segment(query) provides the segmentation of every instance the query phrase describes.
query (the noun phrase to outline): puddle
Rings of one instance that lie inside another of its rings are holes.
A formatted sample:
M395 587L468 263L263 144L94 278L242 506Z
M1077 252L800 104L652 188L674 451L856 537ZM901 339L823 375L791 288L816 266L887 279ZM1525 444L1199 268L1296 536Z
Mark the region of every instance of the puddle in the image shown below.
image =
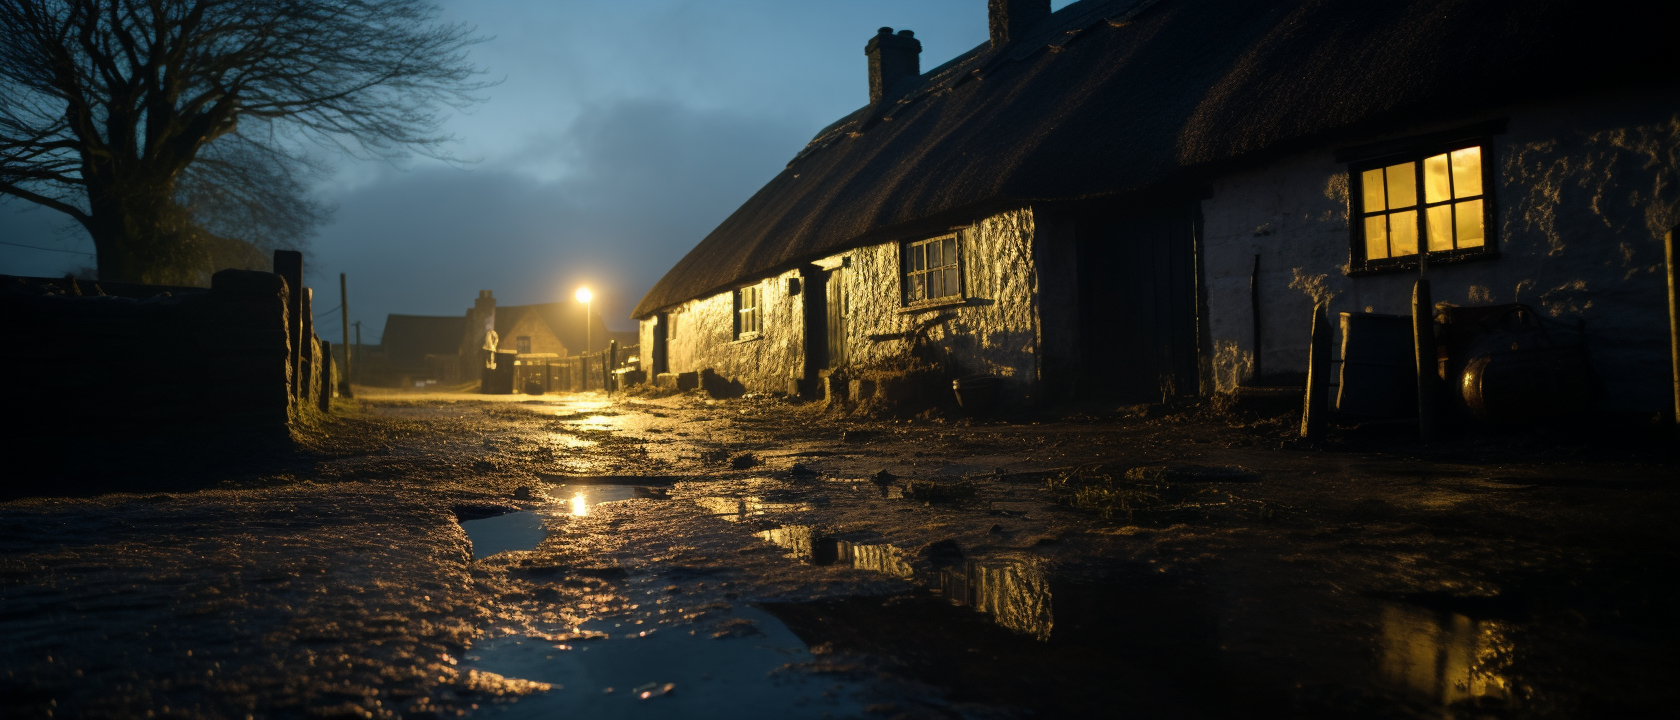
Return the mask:
M582 484L557 484L552 492L555 497L562 499L565 504L562 513L577 517L588 516L595 507L603 503L622 501L640 497L651 497L647 488L626 485Z
M1497 621L1475 620L1461 614L1388 602L1383 608L1380 621L1380 673L1385 681L1400 692L1428 705L1451 706L1466 702L1483 707L1502 704L1510 698L1510 687L1501 672L1514 651L1503 624Z
M914 571L902 550L889 544L857 542L840 538L826 536L812 526L784 526L757 532L758 537L789 552L790 556L820 566L836 565L871 571L903 579L914 577Z
M810 511L828 504L828 499L821 497L808 497L793 499L780 499L773 497L749 496L747 497L703 497L695 499L695 503L714 516L730 522L743 522L780 514L793 514Z
M1050 640L1054 628L1050 584L1041 566L1034 561L988 560L963 562L959 567L942 570L940 580L941 594L952 603L967 606L990 615L998 625L1042 641Z
M583 439L573 435L562 433L551 433L550 438L554 444L567 449L583 449L597 446L599 443L596 441Z
M735 606L730 620L712 624L632 625L624 617L586 622L575 631L599 638L558 643L521 635L489 639L474 647L465 657L471 667L505 676L552 684L552 690L507 704L487 707L479 715L503 718L727 718L731 719L856 717L865 714L865 704L857 698L862 686L830 676L818 676L782 668L815 660L807 645L775 616L752 606Z
M534 549L546 538L547 534L542 515L528 511L518 511L494 516L460 521L460 525L467 534L475 560L508 551L526 551Z

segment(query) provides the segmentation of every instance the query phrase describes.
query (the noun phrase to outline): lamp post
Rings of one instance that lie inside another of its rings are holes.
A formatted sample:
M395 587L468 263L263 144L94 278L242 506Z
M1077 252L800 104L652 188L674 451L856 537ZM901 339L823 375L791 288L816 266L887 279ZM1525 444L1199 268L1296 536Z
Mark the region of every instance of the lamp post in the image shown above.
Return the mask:
M576 301L586 303L586 315L584 321L586 332L586 346L583 353L587 354L592 348L592 325L590 321L592 314L592 292L586 287L580 287L575 294Z

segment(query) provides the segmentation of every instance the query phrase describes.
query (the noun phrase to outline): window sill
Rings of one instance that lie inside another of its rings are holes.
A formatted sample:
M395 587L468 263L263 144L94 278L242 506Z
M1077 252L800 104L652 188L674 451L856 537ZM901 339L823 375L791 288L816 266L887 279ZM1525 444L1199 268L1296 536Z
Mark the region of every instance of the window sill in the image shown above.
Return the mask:
M957 297L930 301L926 301L900 308L897 313L901 315L915 314L935 310L978 304L973 302L968 298Z
M762 333L750 333L738 337L732 340L730 344L739 344L752 342L762 339Z
M1419 265L1418 256L1412 255L1401 258L1390 258L1350 265L1346 275L1352 277L1378 275L1417 270ZM1428 259L1430 266L1466 263L1497 258L1499 254L1493 249L1445 251L1431 254Z

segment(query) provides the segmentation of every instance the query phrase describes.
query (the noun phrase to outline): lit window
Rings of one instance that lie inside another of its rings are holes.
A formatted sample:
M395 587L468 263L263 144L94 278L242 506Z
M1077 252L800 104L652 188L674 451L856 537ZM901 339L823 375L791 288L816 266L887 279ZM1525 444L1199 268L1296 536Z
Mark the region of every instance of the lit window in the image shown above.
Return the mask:
M1355 219L1353 225L1355 270L1377 270L1415 266L1419 252L1427 253L1431 262L1468 258L1491 253L1488 231L1492 199L1486 194L1485 145L1475 145L1436 152L1416 153L1411 157L1394 156L1353 168Z
M517 353L522 354L527 354L532 352L531 338L528 336L520 336L516 338L516 345Z
M762 285L754 285L738 289L735 293L736 322L735 327L735 338L742 339L756 336L762 331Z
M905 243L903 258L904 292L904 304L911 305L962 297L962 292L958 265L959 244L957 235L949 235L927 240Z

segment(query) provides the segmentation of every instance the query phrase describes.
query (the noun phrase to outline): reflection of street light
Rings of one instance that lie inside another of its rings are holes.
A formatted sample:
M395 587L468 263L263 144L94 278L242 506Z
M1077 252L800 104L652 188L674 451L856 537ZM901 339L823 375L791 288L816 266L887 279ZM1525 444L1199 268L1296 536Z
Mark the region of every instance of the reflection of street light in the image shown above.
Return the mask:
M590 321L592 313L592 292L586 287L580 287L575 294L576 301L586 303L586 315L585 319L586 335L586 346L584 350L585 355L589 352L592 347L592 324Z

